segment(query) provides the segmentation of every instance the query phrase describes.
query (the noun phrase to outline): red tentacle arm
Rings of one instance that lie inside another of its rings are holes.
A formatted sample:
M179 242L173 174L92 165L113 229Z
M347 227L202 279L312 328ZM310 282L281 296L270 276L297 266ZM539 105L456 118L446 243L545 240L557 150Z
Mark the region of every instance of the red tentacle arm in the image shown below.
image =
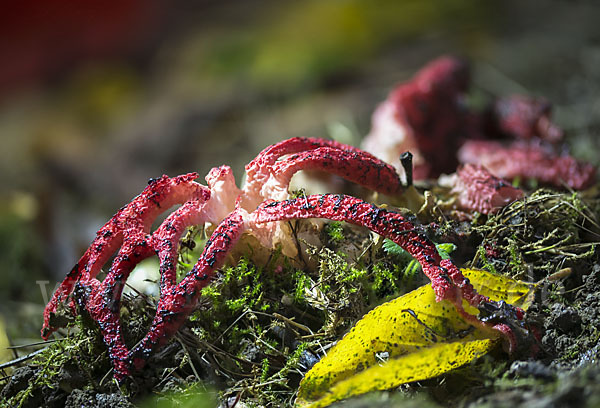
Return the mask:
M130 359L136 369L143 367L151 352L165 343L174 335L197 305L197 301L203 287L213 279L215 270L222 265L226 256L236 243L246 228L246 224L244 219L246 214L244 210L236 209L217 227L206 244L204 250L196 264L178 285L169 288L161 294L154 320L148 333L131 352ZM129 371L114 373L117 379L123 378Z
M42 330L42 336L45 340L55 330L50 321L59 303L64 302L72 292L76 282L81 281L87 282L95 278L102 267L122 244L127 234L131 235L135 231L142 233L147 233L157 216L175 204L184 202L193 197L204 197L208 199L210 193L207 188L192 181L198 177L198 173L190 173L173 178L163 176L158 179L152 179L142 193L121 209L98 231L96 237L88 249L69 273L55 292L44 311L44 322Z
M161 293L166 291L176 284L176 270L179 251L179 241L186 228L196 225L204 225L208 217L205 210L208 204L201 200L193 200L186 203L167 218L155 232L153 235L156 250L160 263L161 284L160 285Z
M254 178L256 174L260 174L265 167L275 164L280 157L288 154L292 154L315 149L321 147L330 147L342 150L360 152L361 150L355 147L331 140L315 138L306 138L294 137L272 145L262 150L255 159L245 166L249 183Z
M351 167L359 167L364 170L372 167L382 173L382 178L389 178L392 183L383 188L383 180L379 188L374 190L385 189L384 194L395 194L401 192L400 181L393 168L369 153L352 146L329 140L310 138L292 138L266 148L251 162L246 167L246 181L240 201L241 207L252 212L264 199L285 199L289 185L292 175L303 169L316 169L326 171L337 175L357 183L357 172ZM280 166L285 166L286 174L280 174ZM283 161L278 161L281 157L287 155L296 155L287 158ZM272 191L276 191L278 195L274 197L268 194ZM371 182L361 178L361 184ZM351 163L343 163L346 158Z
M204 223L206 219L204 200L191 200L184 204L167 218L151 236L147 234L146 239L140 236L137 241L130 238L131 244L126 240L109 273L98 289L92 288L85 303L89 314L99 324L115 370L115 377L120 380L129 373L130 360L129 351L122 340L119 309L122 291L127 278L135 266L143 259L157 253L159 258L161 277L161 293L166 293L176 285L176 271L179 246L179 240L187 227Z
M128 351L122 339L120 321L120 301L123 288L130 273L140 261L158 252L163 255L163 266L167 261L164 248L168 240L177 252L178 240L185 227L194 223L199 219L197 214L199 203L209 199L210 191L205 187L192 181L197 177L196 172L173 178L164 176L159 179L151 180L148 187L130 203L117 212L109 222L102 227L92 245L59 288L45 309L42 335L45 339L56 328L51 325L50 320L59 302L64 301L75 287L75 298L82 310L86 310L92 319L98 322L116 372L123 372L128 366ZM157 239L149 234L150 227L158 215L176 204L183 203L191 199L193 204L185 204L168 218L157 231ZM120 245L120 249L102 283L95 278L102 267Z
M117 372L124 372L128 366L128 356L129 352L122 339L120 320L120 304L123 288L128 277L137 264L147 257L157 254L160 262L161 282L161 293L176 283L176 269L179 245L179 239L187 227L204 223L205 216L202 210L205 204L204 197L200 200L192 200L185 203L180 208L170 215L152 235L140 233L131 235L127 237L107 276L101 284L92 286L87 296L86 309L92 318L98 322L105 342L108 347L110 356Z
M297 171L307 168L324 171L337 175L347 180L372 190L389 195L402 194L403 188L400 179L394 168L369 154L358 151L348 151L327 147L323 147L289 156L287 160L274 164L272 168L272 176L278 183L267 182L267 184L278 184L285 187L285 193L292 177ZM276 194L263 194L264 197L276 198Z
M95 279L78 282L75 295L83 310L86 310L90 317L99 324L102 335L115 369L127 365L127 355L128 351L123 341L121 332L120 315L121 296L127 279L137 264L143 260L155 254L152 236L148 234L138 233L127 235L119 252L115 258L105 279L101 282Z
M464 297L469 298L474 307L487 298L477 294L472 287L455 266L450 262L443 263L434 245L419 228L400 214L380 208L375 205L354 197L334 194L324 194L277 202L263 203L252 216L253 220L256 224L274 221L307 218L324 218L337 221L343 221L364 226L377 233L392 240L408 252L422 265L423 271L430 279L438 300L447 299L455 303ZM461 293L457 291L457 287L462 288Z
M331 220L348 222L366 227L372 231L392 240L412 255L420 264L424 273L430 280L438 301L449 300L467 321L474 325L487 330L498 330L507 340L509 350L514 350L517 345L517 340L511 328L500 319L483 321L465 311L462 304L463 298L473 307L499 308L497 303L478 293L451 260L442 260L433 244L420 229L402 215L382 208L354 197L332 194L310 196L278 202L265 202L251 215L252 223L258 224L275 221L305 218L326 218ZM504 315L500 317L509 320L521 320L523 316L522 310L503 303Z

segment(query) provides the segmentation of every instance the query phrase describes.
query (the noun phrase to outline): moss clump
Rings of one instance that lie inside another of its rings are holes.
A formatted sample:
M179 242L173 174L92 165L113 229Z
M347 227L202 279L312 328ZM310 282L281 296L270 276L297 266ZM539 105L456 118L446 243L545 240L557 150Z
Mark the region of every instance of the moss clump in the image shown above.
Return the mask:
M31 370L31 374L27 380L27 386L6 400L9 407L32 407L40 405L44 401L62 405L73 388L80 387L92 387L97 390L115 390L115 386L106 375L110 371L111 365L105 348L97 335L97 331L88 328L83 318L78 317L74 323L70 324L68 335L46 347L34 357L27 367Z
M214 283L203 290L199 309L194 313L188 326L193 336L187 340L192 343L192 351L201 366L202 359L210 359L214 364L213 368L200 373L200 380L207 380L208 370L215 374L211 380L219 382L223 400L238 393L240 389L245 389L245 399L257 404L276 406L282 403L283 399L291 397L307 367L299 364L310 355L314 356L310 349L316 349L316 343L302 340L302 336L310 336L320 331L323 319L319 311L313 310L308 306L294 301L294 294L298 289L296 280L305 281L309 278L302 271L294 269L285 260L281 265L271 261L266 265L258 265L244 257L234 266L224 268ZM308 316L312 317L307 325L304 320Z
M261 265L243 256L236 265L223 268L214 283L203 290L199 308L192 316L185 331L192 335L185 340L190 343L190 361L202 367L202 361L211 361L210 366L199 369L199 380L217 384L223 401L243 391L244 403L267 406L279 406L290 404L302 376L319 358L320 353L343 335L367 310L392 295L413 288L405 284L405 278L394 257L374 246L371 256L344 253L342 249L335 250L326 246L319 248L302 243L308 256L307 265L301 269L296 267L297 263L275 251L266 263ZM331 228L337 248L349 248L348 242L356 238L344 223L339 223ZM177 372L186 373L187 367L181 367Z
M323 228L323 234L325 238L325 243L330 245L334 245L340 243L344 238L344 233L343 226L342 222L336 221L325 224Z
M522 200L516 201L495 215L490 216L484 224L473 228L473 232L483 238L471 265L503 273L522 280L537 281L563 268L570 267L576 268L592 260L597 254L597 234L600 230L597 216L598 200L585 200L580 193L562 193L546 190L539 190Z

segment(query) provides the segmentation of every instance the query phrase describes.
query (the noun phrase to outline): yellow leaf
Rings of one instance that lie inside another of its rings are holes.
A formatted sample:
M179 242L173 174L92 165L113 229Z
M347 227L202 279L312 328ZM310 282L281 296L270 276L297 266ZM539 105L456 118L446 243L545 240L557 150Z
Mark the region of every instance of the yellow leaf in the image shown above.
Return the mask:
M464 345L477 340L488 340L497 336L492 332L479 330L469 324L461 317L452 304L446 301L436 302L434 292L429 284L380 306L365 315L343 339L307 373L300 386L298 402L314 401L320 398L326 393L330 394L341 381L352 377L343 390L354 389L358 390L348 395L357 395L365 391L359 391L370 385L357 383L354 379L372 370L367 368L377 366L379 357L385 352L390 361L384 367L388 366L393 361L393 367L406 363L406 359L400 357L408 354L418 359L431 353L439 353L438 360L445 356L453 356L453 351L447 353L445 347L451 345L464 351L463 355L475 358L481 354L467 351L472 350L483 350L476 341L472 347ZM521 307L529 306L535 285L520 282L484 271L472 270L462 270L478 291L494 300L504 300L510 303L520 303ZM420 374L420 379L434 377L453 368L453 359L437 364L440 368L447 367L440 371L434 367ZM406 380L406 376L400 376L389 388L417 379ZM398 373L398 368L390 368L392 373ZM336 399L346 398L348 394L340 395ZM464 360L461 365L471 360ZM392 383L386 379L385 384Z
M442 341L450 341L459 339L468 340L487 337L484 333L478 332L460 316L452 304L446 301L436 302L434 293L429 284L396 299L379 306L363 317L343 339L320 361L308 372L302 382L299 395L308 400L313 399L329 389L331 385L377 363L377 353L389 352L389 358L395 358L422 348L426 348Z
M520 307L525 310L531 305L537 284L515 280L508 277L491 273L483 270L469 269L461 269L462 273L469 279L477 291L493 300L503 300L513 305Z
M309 408L316 408L325 407L338 400L373 391L391 389L403 383L422 380L435 377L466 364L487 353L495 346L496 341L492 339L484 339L465 342L442 343L404 356L390 361L383 365L376 365L334 385L317 401L311 402L304 400L299 396L296 402L296 407Z

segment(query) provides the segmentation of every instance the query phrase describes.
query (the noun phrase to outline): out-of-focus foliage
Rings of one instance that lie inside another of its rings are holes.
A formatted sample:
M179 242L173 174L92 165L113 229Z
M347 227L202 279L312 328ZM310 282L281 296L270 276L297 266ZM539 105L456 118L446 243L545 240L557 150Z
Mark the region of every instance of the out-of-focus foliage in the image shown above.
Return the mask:
M325 2L316 0L290 5L278 5L264 15L263 23L249 31L245 28L208 44L208 53L203 55L208 71L223 75L240 74L266 90L286 93L354 66L359 66L369 60L375 52L394 41L405 41L418 36L435 34L443 31L460 29L478 30L478 38L484 28L482 22L488 20L493 13L493 7L483 3L476 3L466 0L452 0L444 2L427 1L351 0ZM461 41L470 41L466 36Z
M140 406L142 408L212 408L218 405L214 393L209 393L205 387L197 386L193 386L181 392L174 392L170 394L157 395L146 399Z
M3 319L0 318L0 363L6 362L10 359L12 355L9 349L10 343L5 330L5 325Z

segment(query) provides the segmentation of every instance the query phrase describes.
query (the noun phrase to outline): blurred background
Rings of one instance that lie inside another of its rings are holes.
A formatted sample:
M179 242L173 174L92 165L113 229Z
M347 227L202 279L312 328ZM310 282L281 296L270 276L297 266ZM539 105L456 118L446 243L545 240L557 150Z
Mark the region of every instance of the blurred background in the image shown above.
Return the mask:
M527 94L545 97L555 104L555 119L566 131L575 157L598 164L600 121L600 7L591 1L517 1L488 2L461 0L311 0L301 1L261 0L122 0L118 2L61 0L41 2L22 0L4 4L0 20L0 310L11 342L38 341L44 302L93 239L96 230L120 207L141 191L149 178L198 170L202 177L214 166L229 164L240 181L244 164L270 143L294 136L330 137L357 145L370 128L370 114L396 83L406 80L429 60L446 53L469 57L474 69L473 99L484 101L490 95Z

